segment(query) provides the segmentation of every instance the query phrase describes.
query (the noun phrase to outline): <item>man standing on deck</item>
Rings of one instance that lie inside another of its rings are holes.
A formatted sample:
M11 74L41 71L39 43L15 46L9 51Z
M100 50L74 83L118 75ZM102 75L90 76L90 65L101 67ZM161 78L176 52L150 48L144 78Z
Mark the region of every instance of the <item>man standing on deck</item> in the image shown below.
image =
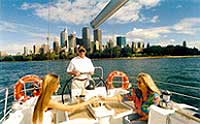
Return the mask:
M75 77L72 82L72 89L83 89L85 88L87 84L86 83L88 82L86 82L88 78L90 78L91 75L94 74L94 67L92 61L87 57L86 56L86 52L87 52L85 48L82 46L81 45L78 49L78 56L73 58L70 62L67 68L67 73L71 75L75 76Z

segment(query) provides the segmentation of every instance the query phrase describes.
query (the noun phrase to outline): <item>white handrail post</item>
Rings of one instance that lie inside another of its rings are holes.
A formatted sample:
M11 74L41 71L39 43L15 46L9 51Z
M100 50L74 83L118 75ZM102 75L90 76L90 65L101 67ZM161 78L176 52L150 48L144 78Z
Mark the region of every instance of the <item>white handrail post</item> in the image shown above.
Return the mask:
M5 93L5 98L4 111L4 116L5 118L7 108L7 104L8 94L8 88L4 89L6 90Z
M101 72L101 79L103 79L103 73L104 75L103 68L101 66L97 66L96 65L95 70L99 69Z

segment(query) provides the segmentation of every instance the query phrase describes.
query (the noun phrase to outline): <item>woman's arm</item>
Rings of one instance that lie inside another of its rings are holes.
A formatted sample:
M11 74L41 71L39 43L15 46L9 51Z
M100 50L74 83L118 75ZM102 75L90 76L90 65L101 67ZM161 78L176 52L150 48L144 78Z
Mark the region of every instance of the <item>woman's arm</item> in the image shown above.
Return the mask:
M82 107L83 106L87 105L96 101L100 99L98 98L93 98L89 100L88 101L76 104L72 105L65 105L61 103L55 102L57 101L50 100L48 106L48 108L51 108L64 111L69 111L67 112L73 111Z
M123 99L121 95L116 95L112 97L103 98L105 97L101 97L99 98L105 102L118 101L119 102L123 100L121 99Z
M71 106L67 105L65 105L61 103L51 100L50 100L48 105L48 109L49 108L65 111L71 111Z

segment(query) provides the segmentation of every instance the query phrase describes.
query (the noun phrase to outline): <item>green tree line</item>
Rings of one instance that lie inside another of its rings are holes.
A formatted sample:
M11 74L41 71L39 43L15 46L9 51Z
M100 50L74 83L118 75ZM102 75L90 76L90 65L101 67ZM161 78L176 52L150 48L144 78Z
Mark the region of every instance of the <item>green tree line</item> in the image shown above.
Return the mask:
M87 55L91 58L117 58L124 57L143 56L163 56L167 55L174 56L179 56L196 55L200 55L200 51L198 49L194 48L189 48L181 46L176 46L170 45L166 47L157 46L153 46L143 49L143 51L136 54L134 50L128 46L121 48L117 46L112 48L107 48L102 51L96 51L93 53ZM38 54L26 55L28 56L22 55L10 56L0 57L0 61L33 61L50 60L69 59L70 59L77 55L76 54L68 53L69 54L61 53L57 54L54 52L50 53L44 54Z

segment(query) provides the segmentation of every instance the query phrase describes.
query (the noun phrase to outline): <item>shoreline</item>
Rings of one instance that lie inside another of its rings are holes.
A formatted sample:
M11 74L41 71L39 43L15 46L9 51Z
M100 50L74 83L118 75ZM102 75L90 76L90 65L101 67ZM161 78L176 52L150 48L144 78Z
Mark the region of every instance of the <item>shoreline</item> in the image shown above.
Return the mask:
M159 59L172 58L172 59L175 58L200 58L200 55L191 55L187 56L147 56L143 57L145 56L138 57L140 56L136 57L127 57L113 58L96 58L92 60L121 60L119 59L124 60L132 60L136 59L134 60L145 59Z
M189 55L187 56L144 56L130 57L126 57L112 58L90 58L93 60L133 60L148 59L159 59L172 58L170 59L177 58L200 58L200 55ZM0 61L1 62L38 62L35 60L31 60L33 61ZM38 60L41 61L61 61L65 60L63 61L69 60L69 61L72 59L59 59L57 60Z

